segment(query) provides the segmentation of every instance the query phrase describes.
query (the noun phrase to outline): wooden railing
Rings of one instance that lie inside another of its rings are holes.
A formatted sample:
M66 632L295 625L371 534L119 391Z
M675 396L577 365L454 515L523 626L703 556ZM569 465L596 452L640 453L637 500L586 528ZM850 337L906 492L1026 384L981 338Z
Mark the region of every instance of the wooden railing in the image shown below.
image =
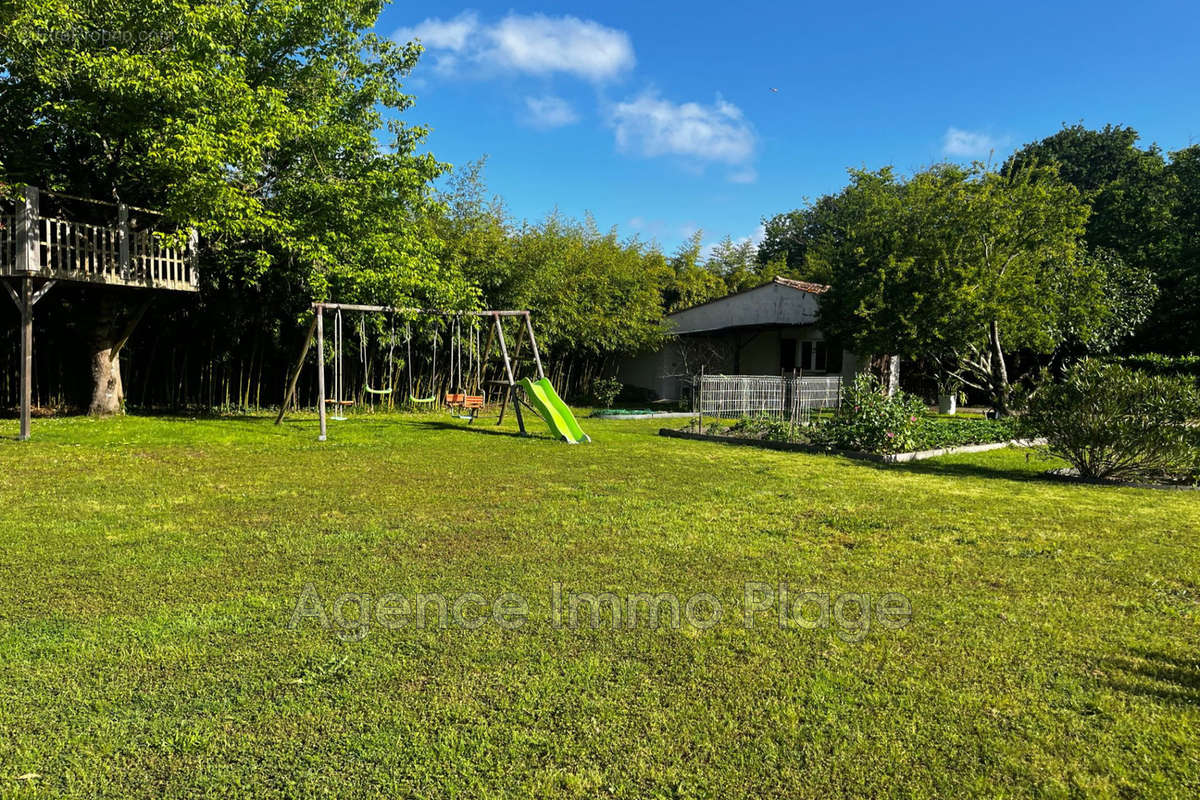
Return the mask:
M17 216L0 214L0 271L4 270L7 265L16 265L18 244L17 229Z
M60 218L39 216L37 212L37 194L35 190L27 194L25 208L12 215L0 215L0 276L33 276L56 280L67 280L183 291L198 291L199 283L195 255L195 236L189 236L187 245L181 247L170 243L165 237L150 231L130 229L126 207L118 206L118 222L114 225L98 225Z

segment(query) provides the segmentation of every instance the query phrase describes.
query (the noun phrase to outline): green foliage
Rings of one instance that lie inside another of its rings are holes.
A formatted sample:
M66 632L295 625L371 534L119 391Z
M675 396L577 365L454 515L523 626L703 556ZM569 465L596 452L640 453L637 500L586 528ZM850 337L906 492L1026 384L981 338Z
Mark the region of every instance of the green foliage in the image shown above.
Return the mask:
M1200 381L1200 355L1171 356L1163 354L1150 353L1125 356L1111 357L1104 360L1129 368L1145 372L1155 375L1177 376L1188 376Z
M1159 293L1154 276L1148 269L1128 263L1114 251L1106 248L1096 248L1081 254L1080 270L1055 272L1046 288L1048 292L1065 300L1067 311L1054 320L1054 337L1059 341L1058 354L1097 354L1110 351L1129 339L1149 316ZM1070 303L1089 296L1104 298L1095 304L1089 314L1070 313Z
M1020 348L1049 354L1070 334L1083 338L1096 336L1097 320L1113 316L1101 263L1083 256L1078 246L1089 211L1076 188L1061 181L1052 168L1031 166L1001 174L977 166L966 168L946 163L900 180L889 167L875 172L852 171L850 185L835 197L810 206L810 213L823 219L806 242L805 258L810 270L828 274L832 289L822 300L822 328L857 352L915 357L940 357L979 368L959 371L961 378L990 393L999 411L1006 412L1009 389L1006 354Z
M763 274L756 259L756 246L748 239L736 242L728 234L712 248L704 267L708 273L720 278L723 282L726 293L735 293L758 286L773 277Z
M703 232L697 230L677 249L668 262L672 272L663 288L663 307L669 313L693 307L712 300L759 286L782 272L782 264L760 264L756 256L756 248L749 239L737 241L727 236L713 246L707 258L701 264Z
M455 173L440 197L444 211L434 217L434 226L453 270L479 289L481 303L490 308L530 308L544 358L554 363L563 375L572 374L572 385L562 390L585 395L592 378L602 373L616 357L657 347L662 340L662 288L669 282L671 270L660 251L637 238L621 239L615 230L599 231L590 216L579 222L554 212L538 223L515 224L499 198L488 195L481 160Z
M726 429L719 432L723 435L739 436L778 442L792 442L801 440L806 438L795 425L786 421L770 417L747 417L738 420Z
M1072 367L1060 383L1045 375L1030 400L1023 424L1036 435L1047 437L1049 452L1069 462L1083 477L1125 479L1195 478L1200 467L1200 430L1194 425L1200 418L1200 390L1191 378L1159 375L1087 358Z
M937 417L925 415L920 418L917 430L913 435L914 449L923 450L946 448L968 445L1011 441L1018 437L1019 428L1018 419L1011 417L1002 419L952 418Z
M726 295L728 291L724 279L700 263L703 233L697 230L677 248L668 261L672 274L667 277L663 290L663 307L668 312L674 312L695 306Z
M833 277L828 265L816 251L822 242L827 242L827 237L839 228L839 220L842 216L841 195L825 195L805 207L763 219L764 235L757 252L757 259L760 264L774 269L769 270L788 277L828 284Z
M603 409L610 409L624 387L622 383L614 377L597 378L592 381L591 394L597 407Z
M1158 146L1138 147L1139 135L1132 127L1107 125L1098 131L1075 124L1037 142L1025 146L1009 159L1006 171L1034 163L1055 165L1063 179L1078 188L1092 207L1085 236L1089 249L1111 251L1138 273L1151 273L1159 289L1153 313L1146 319L1137 339L1139 346L1184 353L1196 349L1200 336L1196 298L1200 296L1200 175L1200 146L1195 145L1172 154L1169 164Z
M1200 144L1195 144L1172 154L1167 173L1174 195L1172 223L1169 233L1170 253L1155 270L1161 288L1159 302L1154 311L1153 325L1148 327L1144 338L1148 348L1159 348L1175 353L1200 352Z
M20 0L6 8L0 45L0 130L7 131L1 180L163 209L174 223L197 227L206 246L205 275L213 286L271 286L277 310L292 315L313 298L396 300L410 296L448 306L470 303L470 293L460 278L439 269L439 244L428 228L429 182L445 168L430 155L415 152L426 131L398 119L413 103L400 84L416 63L421 49L416 44L397 44L373 32L382 1L333 0L321 4L279 2L214 4L151 0L126 3ZM384 149L375 136L381 129L392 136Z
M884 454L910 451L916 448L925 408L919 398L902 392L887 396L877 377L864 373L857 376L853 382L843 387L839 407L831 419L817 426L813 433L814 441L841 449Z

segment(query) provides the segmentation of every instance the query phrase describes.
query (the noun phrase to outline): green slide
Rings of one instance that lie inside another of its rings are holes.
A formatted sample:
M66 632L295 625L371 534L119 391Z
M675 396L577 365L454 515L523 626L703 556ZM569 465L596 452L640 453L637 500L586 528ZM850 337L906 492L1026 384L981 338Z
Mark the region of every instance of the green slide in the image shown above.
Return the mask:
M553 434L571 444L591 441L589 436L583 432L570 409L559 397L548 379L544 378L535 383L524 377L520 382L529 402L548 425Z

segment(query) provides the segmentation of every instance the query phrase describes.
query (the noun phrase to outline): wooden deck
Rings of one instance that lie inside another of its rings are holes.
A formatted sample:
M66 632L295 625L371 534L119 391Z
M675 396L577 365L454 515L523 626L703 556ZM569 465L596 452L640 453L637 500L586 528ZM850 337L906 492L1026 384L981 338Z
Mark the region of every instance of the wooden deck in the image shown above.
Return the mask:
M19 441L30 439L34 307L59 281L184 292L199 292L195 231L191 231L182 245L179 236L166 236L137 222L145 217L162 220L163 216L154 211L48 192L49 206L68 207L63 201L84 204L86 210L42 215L42 193L35 187L25 187L24 196L13 203L6 199L0 201L0 282L20 313L19 405L20 411ZM72 212L82 216L71 220Z
M0 212L0 277L31 278L190 292L200 291L195 256L194 233L185 247L173 246L168 239L151 231L134 229L129 223L128 209L117 206L117 218L112 225L99 225L68 219L40 215L37 189L26 192L24 207L7 214Z

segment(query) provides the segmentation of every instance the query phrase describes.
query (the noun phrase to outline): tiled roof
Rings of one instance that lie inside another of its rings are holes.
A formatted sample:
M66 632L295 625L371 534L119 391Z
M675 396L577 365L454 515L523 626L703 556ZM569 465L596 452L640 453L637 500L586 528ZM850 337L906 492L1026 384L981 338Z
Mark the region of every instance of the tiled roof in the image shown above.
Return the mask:
M780 276L776 276L773 280L774 283L814 294L821 294L830 290L830 286L822 284L791 279Z

